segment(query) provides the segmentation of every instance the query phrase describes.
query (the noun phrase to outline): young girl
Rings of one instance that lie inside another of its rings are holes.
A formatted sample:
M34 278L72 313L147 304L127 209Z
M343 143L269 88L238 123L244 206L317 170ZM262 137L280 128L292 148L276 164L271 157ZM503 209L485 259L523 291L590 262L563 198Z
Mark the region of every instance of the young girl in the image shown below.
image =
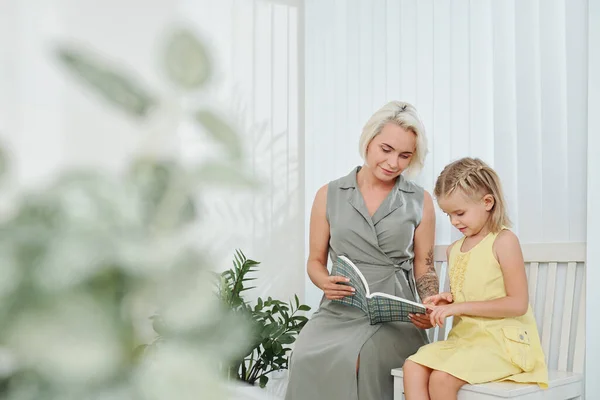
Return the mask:
M403 369L406 400L437 399L456 399L461 385L506 380L537 384L543 388L547 387L547 370L533 314L528 302L528 290L523 257L519 242L515 234L506 228L510 223L507 217L504 198L498 176L493 170L479 159L463 158L445 167L437 180L434 193L440 207L450 218L451 223L465 236L449 246L447 252L451 293L443 293L423 300L431 310L430 317L433 325L442 326L446 317L454 316L454 324L447 340L425 345L405 362Z

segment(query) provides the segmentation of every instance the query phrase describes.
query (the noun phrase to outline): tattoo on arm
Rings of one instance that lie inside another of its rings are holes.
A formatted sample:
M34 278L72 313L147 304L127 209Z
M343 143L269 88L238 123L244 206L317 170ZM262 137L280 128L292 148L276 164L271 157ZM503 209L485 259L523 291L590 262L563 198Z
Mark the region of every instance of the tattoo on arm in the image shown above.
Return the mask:
M428 268L426 273L416 279L416 285L419 296L422 299L439 293L439 281L437 275L435 271L434 260L434 252L432 247L427 254L426 260L426 264Z

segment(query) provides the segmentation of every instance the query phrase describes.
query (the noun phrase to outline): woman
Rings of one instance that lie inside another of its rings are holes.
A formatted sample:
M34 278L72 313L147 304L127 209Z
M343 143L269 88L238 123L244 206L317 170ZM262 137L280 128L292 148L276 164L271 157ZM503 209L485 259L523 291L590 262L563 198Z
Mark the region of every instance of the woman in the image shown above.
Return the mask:
M336 284L344 278L329 275L327 268L327 255L334 261L338 255L345 255L357 265L367 280L372 292L384 292L415 301L417 292L421 299L438 293L438 282L433 263L435 216L431 195L406 179L401 173L416 173L422 168L427 150L424 128L413 106L407 103L394 101L387 104L375 113L366 124L361 135L359 146L364 165L354 169L347 175L324 186L317 192L312 209L310 225L310 249L307 268L311 281L325 293L320 306L301 332L296 342L291 361L286 400L322 399L335 400L381 400L393 398L393 381L390 373L392 368L399 367L428 340L423 330L431 326L428 318L423 315L412 316L413 324L399 322L371 325L365 314L359 309L330 301L353 294L348 286Z

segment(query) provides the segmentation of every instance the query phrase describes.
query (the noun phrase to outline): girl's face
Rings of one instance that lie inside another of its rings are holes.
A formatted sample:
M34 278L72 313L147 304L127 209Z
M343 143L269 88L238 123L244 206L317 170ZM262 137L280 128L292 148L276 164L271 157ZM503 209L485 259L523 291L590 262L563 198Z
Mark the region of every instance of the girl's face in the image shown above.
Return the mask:
M494 204L494 200L493 196L489 194L479 197L472 198L468 196L461 190L457 189L449 195L438 199L438 204L443 211L448 215L453 226L466 236L474 236L481 232L487 234L486 230L482 232L487 225Z
M409 165L416 149L416 137L414 133L399 126L393 123L387 123L382 129L380 133L372 139L367 148L366 157L366 164L377 178L383 181L391 181L396 179Z

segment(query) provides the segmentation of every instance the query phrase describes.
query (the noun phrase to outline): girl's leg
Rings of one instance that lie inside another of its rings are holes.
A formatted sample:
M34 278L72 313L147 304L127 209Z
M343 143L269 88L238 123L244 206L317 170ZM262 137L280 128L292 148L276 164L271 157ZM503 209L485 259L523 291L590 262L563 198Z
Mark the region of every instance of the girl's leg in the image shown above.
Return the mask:
M432 369L411 361L407 359L403 367L403 372L404 392L406 400L430 400L428 387L429 387L430 376L432 372Z
M458 392L462 386L468 383L445 372L436 370L432 372L429 381L429 393L431 400L456 400Z

